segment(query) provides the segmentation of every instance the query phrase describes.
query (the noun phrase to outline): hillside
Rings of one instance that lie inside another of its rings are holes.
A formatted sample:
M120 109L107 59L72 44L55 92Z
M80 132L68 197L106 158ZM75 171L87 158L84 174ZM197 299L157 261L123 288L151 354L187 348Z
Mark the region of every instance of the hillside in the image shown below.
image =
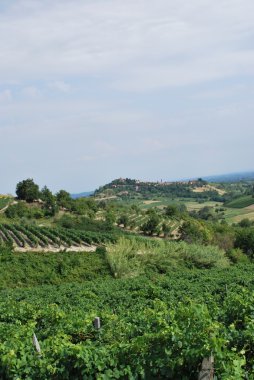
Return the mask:
M238 209L244 208L249 206L254 205L254 197L251 195L247 195L245 196L241 196L237 198L232 200L232 201L226 203L227 208L228 207L235 208L240 208Z
M0 195L0 211L6 208L12 199L10 196L4 195Z
M114 180L110 183L103 186L96 190L94 194L97 199L121 199L125 200L138 199L151 199L155 197L181 198L206 199L206 200L223 201L224 190L218 186L210 185L205 181L201 179L189 181L169 182L147 182L134 179L125 179L122 178Z

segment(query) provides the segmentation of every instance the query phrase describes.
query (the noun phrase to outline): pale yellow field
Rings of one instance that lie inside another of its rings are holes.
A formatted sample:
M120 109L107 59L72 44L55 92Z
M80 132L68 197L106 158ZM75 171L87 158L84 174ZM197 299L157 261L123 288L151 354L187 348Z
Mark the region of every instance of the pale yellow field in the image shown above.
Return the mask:
M217 202L216 202L211 201L202 203L192 202L186 202L186 206L188 211L192 211L199 210L205 207L206 206L210 207L214 207L220 203Z
M253 210L254 212L254 205L251 205L245 208L247 210Z
M142 202L144 203L142 204L150 205L151 204L161 202L157 200L147 200Z
M239 215L234 216L232 219L233 222L237 223L244 219L254 220L254 205L246 207L245 208L241 210L245 210L245 213L243 213Z
M204 186L195 188L194 190L193 188L193 192L197 193L201 193L203 192L212 190L217 192L220 195L224 195L225 193L225 191L221 189L219 189L211 185L206 185Z

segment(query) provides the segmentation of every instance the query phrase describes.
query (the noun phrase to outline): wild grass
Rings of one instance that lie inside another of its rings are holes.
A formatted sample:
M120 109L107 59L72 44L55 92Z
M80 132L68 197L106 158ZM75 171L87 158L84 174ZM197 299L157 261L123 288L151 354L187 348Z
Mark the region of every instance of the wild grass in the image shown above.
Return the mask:
M121 278L134 277L149 272L166 273L180 267L205 269L206 268L224 268L230 265L229 259L225 255L224 251L214 246L202 246L194 244L188 244L184 242L177 242L136 238L121 238L117 243L108 245L106 257L112 273L115 278Z

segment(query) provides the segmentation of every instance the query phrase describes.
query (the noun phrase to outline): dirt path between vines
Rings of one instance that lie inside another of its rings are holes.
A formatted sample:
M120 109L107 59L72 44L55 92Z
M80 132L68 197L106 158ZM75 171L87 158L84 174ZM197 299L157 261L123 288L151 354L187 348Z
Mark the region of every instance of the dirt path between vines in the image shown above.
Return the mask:
M17 245L14 249L15 252L50 252L55 253L64 251L67 252L95 252L97 247L98 246L92 245L90 246L75 246L67 247L63 246L57 247L52 246L42 247L33 247L35 248L29 247L17 247Z

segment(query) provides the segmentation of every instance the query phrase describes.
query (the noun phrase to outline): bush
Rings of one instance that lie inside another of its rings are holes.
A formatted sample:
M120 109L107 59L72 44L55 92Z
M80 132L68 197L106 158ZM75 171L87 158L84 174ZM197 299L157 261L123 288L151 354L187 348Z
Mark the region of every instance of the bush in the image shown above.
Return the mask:
M170 271L174 268L184 266L190 268L194 267L199 268L224 268L230 265L229 259L225 256L224 252L217 247L213 246L202 246L195 244L187 244L184 242L156 241L148 239L132 238L133 239L121 238L115 245L109 244L106 256L113 275L117 278L133 277L148 272L166 273Z
M253 223L250 219L246 218L242 219L238 224L239 226L244 228L248 227L247 228L252 226L253 224Z
M235 247L238 248L242 249L244 253L246 253L249 257L253 258L254 254L254 229L252 228L244 228L246 229L242 229L236 233Z
M44 216L44 212L41 208L36 206L32 207L28 207L26 203L24 202L18 202L17 204L11 205L9 206L5 212L5 214L9 219L21 218L25 217L26 218L33 218L37 219L45 217Z
M180 239L186 241L187 243L191 243L208 244L212 241L212 234L208 227L203 223L200 221L185 221L179 230L180 235Z
M117 244L112 244L108 246L107 253L106 257L113 276L116 278L121 278L137 276L141 273L141 263L137 256L136 245L135 241L133 241L124 238L120 238Z
M199 245L194 244L190 245L181 243L179 249L179 255L183 260L188 267L205 268L210 268L214 267L221 268L227 267L229 265L229 261L222 250L217 247L213 246L209 246L203 247Z
M248 258L243 252L240 248L236 248L229 250L227 253L227 257L234 263L246 263L250 260Z

